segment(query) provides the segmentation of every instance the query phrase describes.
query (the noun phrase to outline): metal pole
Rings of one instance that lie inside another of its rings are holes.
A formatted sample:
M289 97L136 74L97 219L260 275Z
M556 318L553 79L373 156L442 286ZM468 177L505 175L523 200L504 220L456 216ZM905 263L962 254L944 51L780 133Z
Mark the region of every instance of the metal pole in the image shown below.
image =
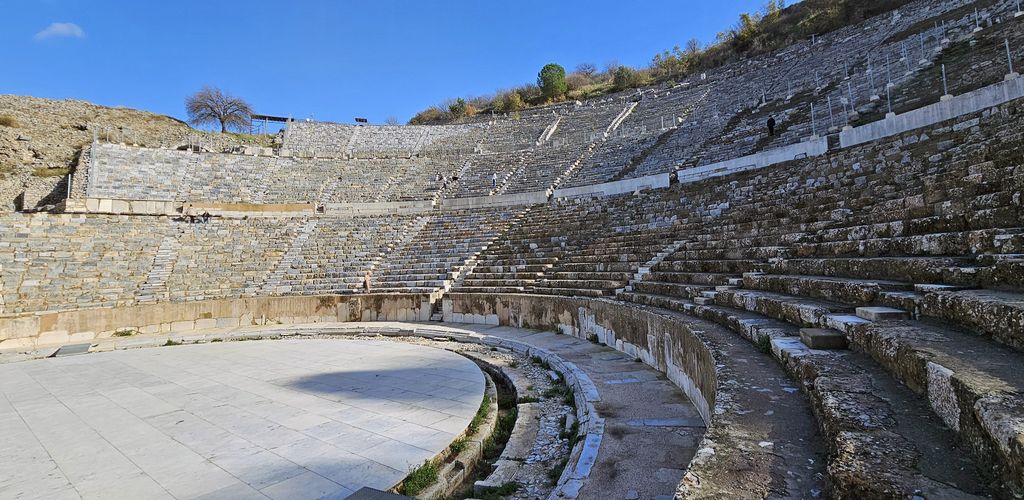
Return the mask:
M830 127L835 127L833 110L831 98L830 94L827 98L830 122Z
M1012 57L1008 41L1008 39L1004 38L1004 42L1008 59L1009 73L1011 76L1014 72Z
M810 104L810 112L812 124L812 134L813 136L817 136L816 129L816 124L814 106L813 102L811 103Z
M888 52L886 52L886 73L887 79L888 81L887 86L891 86L892 84L891 72L890 67L890 57Z
M854 101L854 99L852 91L852 86L851 82L847 82L848 90L848 95L851 111L853 111Z
M945 64L942 64L941 68L943 88L943 95L949 95L947 81Z
M887 97L888 109L888 113L891 114L893 113L891 99L891 87L887 87Z

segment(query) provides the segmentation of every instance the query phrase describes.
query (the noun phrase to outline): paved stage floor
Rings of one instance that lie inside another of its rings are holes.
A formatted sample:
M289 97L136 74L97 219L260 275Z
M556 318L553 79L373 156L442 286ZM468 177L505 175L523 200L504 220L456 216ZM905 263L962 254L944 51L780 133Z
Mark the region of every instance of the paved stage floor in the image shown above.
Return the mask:
M400 481L411 469L442 450L468 425L483 398L485 379L475 363L445 350L377 341L281 340L214 343L116 351L0 365L0 498L343 498L364 485L385 490Z

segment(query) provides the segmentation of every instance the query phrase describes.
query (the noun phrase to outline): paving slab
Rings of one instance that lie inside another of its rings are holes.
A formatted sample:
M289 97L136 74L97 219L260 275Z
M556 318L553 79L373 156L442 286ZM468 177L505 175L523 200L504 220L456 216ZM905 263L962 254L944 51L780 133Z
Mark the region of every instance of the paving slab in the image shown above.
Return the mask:
M346 342L299 339L215 343L114 351L0 364L0 423L4 430L0 458L0 498L44 497L51 498L344 498L364 486L386 490L399 482L412 468L445 449L470 422L484 396L485 378L474 362L442 349L369 340Z

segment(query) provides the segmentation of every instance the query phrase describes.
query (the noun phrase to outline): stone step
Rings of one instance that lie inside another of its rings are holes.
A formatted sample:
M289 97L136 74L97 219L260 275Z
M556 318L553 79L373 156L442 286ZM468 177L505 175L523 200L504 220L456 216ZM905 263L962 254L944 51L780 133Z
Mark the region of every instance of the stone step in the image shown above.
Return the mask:
M861 318L871 321L878 321L899 320L908 319L910 315L904 310L887 307L856 307L856 315Z

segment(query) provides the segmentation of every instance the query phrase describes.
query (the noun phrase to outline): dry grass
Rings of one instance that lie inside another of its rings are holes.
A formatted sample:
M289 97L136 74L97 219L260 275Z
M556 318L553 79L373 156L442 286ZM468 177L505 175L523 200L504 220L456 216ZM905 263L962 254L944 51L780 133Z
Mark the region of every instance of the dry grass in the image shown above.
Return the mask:
M7 114L3 114L5 115L0 115L0 126L12 128L16 128L20 127L20 126L17 120L14 116Z
M69 170L68 168L54 167L39 167L33 170L32 175L36 177L60 177L64 176L68 174Z

